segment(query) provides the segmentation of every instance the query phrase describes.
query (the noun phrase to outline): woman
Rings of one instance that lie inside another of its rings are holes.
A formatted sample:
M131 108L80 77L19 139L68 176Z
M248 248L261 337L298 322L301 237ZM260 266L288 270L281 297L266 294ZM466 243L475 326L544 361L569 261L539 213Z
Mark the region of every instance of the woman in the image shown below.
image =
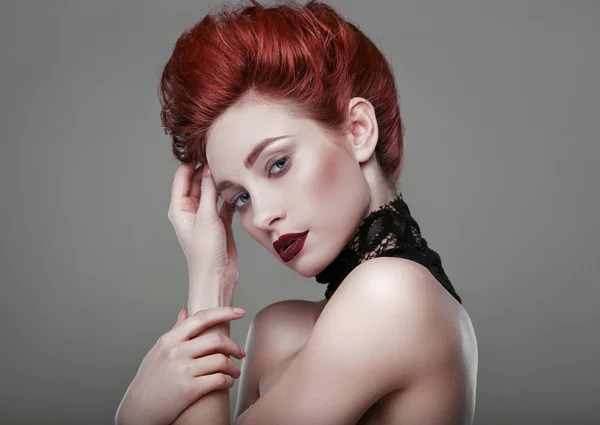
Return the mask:
M393 189L400 174L403 155L402 127L393 73L383 55L367 37L328 6L312 0L305 5L287 3L265 8L253 0L251 7L226 8L203 19L179 38L161 77L162 121L173 140L173 153L182 162L175 175L169 214L188 261L190 277L189 303L172 329L161 337L143 361L118 410L117 424L229 424L229 389L237 377L241 378L234 423L243 425L368 424L470 425L474 413L477 367L477 345L471 321L442 267L440 256L428 246L401 195ZM230 306L238 279L237 252L231 229L232 215L237 212L246 231L280 262L303 276L328 285L323 301L284 301L266 307L252 320L247 339L247 355L229 336L229 322L239 317ZM244 358L240 372L228 356ZM223 198L223 207L217 212L218 197Z

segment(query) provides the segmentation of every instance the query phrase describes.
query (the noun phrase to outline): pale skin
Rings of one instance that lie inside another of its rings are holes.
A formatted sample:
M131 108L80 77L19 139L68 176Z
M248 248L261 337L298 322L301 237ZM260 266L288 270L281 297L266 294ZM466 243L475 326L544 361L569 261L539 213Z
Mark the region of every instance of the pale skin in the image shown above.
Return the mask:
M290 424L359 425L377 424L464 425L472 423L475 401L477 366L477 343L468 313L435 279L425 267L403 258L376 258L360 264L344 280L331 299L318 302L291 300L267 306L253 319L246 343L247 356L243 359L234 425ZM170 212L193 192L199 203L194 204L203 226L183 226L180 219L178 232L190 269L189 313L217 311L230 307L237 280L237 253L231 232L231 210L226 206L233 204L246 231L281 263L307 278L312 278L336 257L365 215L396 197L395 192L387 186L373 152L379 136L373 106L363 98L354 98L349 102L350 132L336 136L325 132L313 121L295 116L284 106L251 96L227 110L210 128L206 150L211 175L194 173L191 165L182 164L175 179ZM229 424L228 388L215 386L213 392L206 392L206 383L194 402L173 401L172 412L188 409L170 419L176 424ZM310 230L301 254L285 264L271 245L281 234ZM185 344L220 332L229 345L228 320L223 314L222 325L209 328L199 319L194 326L206 329ZM286 135L263 150L250 169L243 165L247 154L265 138ZM192 229L198 227L198 235L220 234L213 246L195 243ZM217 188L225 179L234 183L218 193ZM224 198L224 208L216 212L217 196ZM208 357L191 351L189 356L198 360ZM193 318L185 313L179 327Z

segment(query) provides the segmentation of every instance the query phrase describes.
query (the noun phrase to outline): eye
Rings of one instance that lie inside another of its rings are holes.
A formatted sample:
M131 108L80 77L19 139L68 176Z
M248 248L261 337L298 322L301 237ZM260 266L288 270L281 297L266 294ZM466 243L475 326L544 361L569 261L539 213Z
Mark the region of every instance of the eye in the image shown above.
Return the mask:
M282 164L278 167L277 167L280 171L275 173L271 173L268 175L276 175L281 173L281 170L285 169L286 165L287 165L288 159L287 157L283 157L271 164L273 165L269 168L269 172L274 166L275 168L278 164Z
M278 175L282 174L289 168L287 165L289 161L288 157L284 156L271 163L271 165L268 169L268 173L267 173L269 177ZM246 203L249 196L248 192L242 192L240 195L232 200L231 203L234 206L235 210L240 210ZM238 201L243 198L247 200L240 206L238 206ZM270 171L274 168L278 169L279 171L273 173Z
M246 194L248 198L249 196L250 195L246 192L244 192L239 196L237 197L231 202L235 209L236 210L242 209L239 207L237 203L238 201L239 200L245 197Z

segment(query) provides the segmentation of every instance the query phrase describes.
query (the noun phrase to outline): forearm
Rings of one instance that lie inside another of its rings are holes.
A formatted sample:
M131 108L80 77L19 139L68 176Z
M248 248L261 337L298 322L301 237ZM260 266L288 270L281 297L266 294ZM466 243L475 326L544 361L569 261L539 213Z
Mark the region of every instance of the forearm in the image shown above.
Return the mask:
M191 277L190 282L188 296L188 317L196 313L201 310L218 307L231 307L233 299L233 289L236 285L226 283L223 278L215 274L210 277Z
M155 417L146 417L143 410L134 408L131 404L132 402L131 397L135 398L135 395L131 395L129 388L126 394L118 407L115 417L115 425L156 425L160 423ZM137 401L133 400L133 404Z
M171 425L230 425L230 398L229 389L215 390L205 395L187 407L177 418ZM220 333L229 336L229 323L212 326L206 333L213 332Z
M187 407L171 425L230 425L230 400L229 389L211 391ZM214 278L201 280L191 279L188 303L188 315L192 315L201 310L218 307L232 306L233 291L229 289L232 285L224 285L218 278ZM201 334L218 333L230 337L230 322L224 322L207 329Z

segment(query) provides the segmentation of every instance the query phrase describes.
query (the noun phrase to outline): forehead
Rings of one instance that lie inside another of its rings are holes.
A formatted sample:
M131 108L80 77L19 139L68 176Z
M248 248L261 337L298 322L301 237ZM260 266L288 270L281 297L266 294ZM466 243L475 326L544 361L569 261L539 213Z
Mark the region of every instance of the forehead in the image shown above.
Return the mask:
M294 132L299 128L300 122L286 106L264 101L259 102L253 101L247 101L242 103L234 105L224 112L213 124L207 134L206 145L206 153L208 162L212 167L217 166L220 161L225 158L229 159L233 156L244 156L261 140L267 137L273 137Z

